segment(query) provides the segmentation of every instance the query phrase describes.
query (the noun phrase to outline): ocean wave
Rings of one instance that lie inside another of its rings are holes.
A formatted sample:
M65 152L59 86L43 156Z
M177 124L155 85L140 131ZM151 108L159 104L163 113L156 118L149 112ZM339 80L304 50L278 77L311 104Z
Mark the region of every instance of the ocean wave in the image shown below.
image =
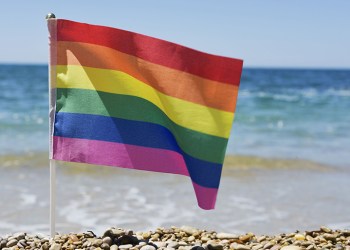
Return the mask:
M263 91L241 90L239 93L239 98L255 98L270 99L278 101L292 102L296 102L302 99L314 99L326 97L350 97L350 89L336 89L332 88L323 90L322 89L309 88L305 89L287 89L283 92L271 92Z
M346 97L350 97L350 89L330 89L326 91L327 94L331 96Z
M309 170L326 171L333 170L334 167L327 165L304 159L293 159L273 158L269 158L256 156L242 155L226 155L224 165L224 169L228 170L237 169L241 170L258 169L274 170L281 169L291 169L289 170L298 169Z

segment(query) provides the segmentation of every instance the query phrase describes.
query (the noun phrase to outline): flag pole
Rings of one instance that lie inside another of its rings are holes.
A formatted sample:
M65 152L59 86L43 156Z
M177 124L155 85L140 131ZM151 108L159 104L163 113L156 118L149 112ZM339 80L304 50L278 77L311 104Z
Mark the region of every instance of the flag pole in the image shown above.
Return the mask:
M50 234L51 238L53 238L55 234L55 220L56 196L56 167L55 160L51 159L50 160Z
M51 51L52 49L52 42L50 37L50 55L48 71L49 77L49 112L50 116L49 123L49 144L50 142L49 149L49 153L50 175L50 228L50 235L52 239L55 235L55 231L56 207L56 163L54 159L52 159L52 121L52 114L52 105L52 86L51 86L53 74L52 73L52 60L53 60ZM50 19L56 18L54 14L49 12L46 16L46 20L48 21Z

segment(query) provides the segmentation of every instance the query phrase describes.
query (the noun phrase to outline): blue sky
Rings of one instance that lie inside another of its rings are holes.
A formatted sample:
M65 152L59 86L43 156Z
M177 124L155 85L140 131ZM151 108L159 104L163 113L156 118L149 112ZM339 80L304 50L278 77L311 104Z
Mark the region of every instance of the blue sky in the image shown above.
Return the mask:
M37 1L2 0L0 7L0 63L47 63L48 52L46 23L44 17L49 12L55 13L58 18L66 19L121 28L168 40L200 50L211 53L244 59L245 66L256 67L269 67L350 68L350 0L329 1L325 0L293 0L288 1L268 0L222 0L218 1L200 0L137 0L120 1L116 0L92 1L81 0Z

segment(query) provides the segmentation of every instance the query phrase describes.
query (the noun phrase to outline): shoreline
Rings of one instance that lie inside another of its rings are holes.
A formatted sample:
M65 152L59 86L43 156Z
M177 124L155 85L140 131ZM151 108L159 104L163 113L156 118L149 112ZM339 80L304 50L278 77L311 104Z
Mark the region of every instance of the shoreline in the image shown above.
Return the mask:
M238 170L299 170L330 171L339 169L343 169L341 167L327 164L306 159L288 158L268 157L252 155L234 155L226 154L223 166L223 171ZM8 168L28 166L37 167L47 167L49 163L47 152L33 152L31 153L14 153L3 155L0 154L0 160L1 164L0 167ZM84 168L88 172L97 165L89 164L58 161L61 166L73 166L84 172ZM101 166L108 168L119 168L117 167Z
M84 233L56 234L53 239L41 234L34 235L25 233L24 232L0 237L0 250L29 249L56 250L71 249L102 250L174 250L257 250L261 249L280 250L300 250L304 249L308 250L319 249L337 249L350 250L350 230L334 230L324 227L314 231L297 232L285 234L285 233L272 236L263 235L259 236L252 233L241 235L202 230L187 226L182 227L158 228L153 231L139 232L112 227L105 231L102 236L96 236L91 230Z

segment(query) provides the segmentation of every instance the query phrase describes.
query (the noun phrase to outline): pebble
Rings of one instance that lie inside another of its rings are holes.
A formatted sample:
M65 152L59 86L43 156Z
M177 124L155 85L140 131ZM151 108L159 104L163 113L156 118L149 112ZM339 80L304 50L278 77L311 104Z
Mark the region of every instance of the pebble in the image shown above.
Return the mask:
M53 243L49 249L52 250L61 250L61 245L56 243Z
M326 233L322 236L327 240L335 241L337 239L337 235L333 234Z
M106 238L105 236L102 240L103 243L105 243L110 246L111 244L112 246L112 240L108 235Z
M184 232L190 235L196 234L198 230L195 228L188 226L182 226L180 229Z
M7 242L6 247L12 247L14 246L19 242L15 239L11 239L11 240Z
M76 235L72 234L68 236L70 237L69 238L74 242L80 241L79 240L79 239Z
M126 234L125 233L124 231L120 229L111 228L109 229L108 230L104 232L103 237L107 237L108 236L112 238L115 238L121 236L122 234Z
M28 250L32 249L41 250L138 250L251 250L314 250L321 249L350 250L350 234L349 230L333 230L324 227L318 230L312 231L283 234L272 236L262 235L258 236L251 233L240 235L232 234L223 232L217 233L213 231L200 230L189 226L173 227L168 229L158 228L153 231L135 233L131 230L111 228L105 231L102 237L96 235L90 231L86 233L73 233L66 235L55 235L54 239L50 239L44 235L31 235L24 232L0 237L0 250Z
M100 239L96 239L92 242L92 246L96 247L100 247L98 246L102 245L103 241Z
M253 248L250 249L255 250L262 249L263 247L263 245L262 244L258 244L251 247Z
M223 246L219 244L208 244L207 246L208 250L223 250Z
M14 237L18 240L24 239L26 235L26 234L22 232L20 233L14 234Z
M186 239L190 242L194 241L195 239L195 237L193 235L187 238L189 239Z
M157 249L153 246L149 245L144 245L146 246L142 246L140 250L155 250Z
M305 236L301 234L297 234L293 237L297 240L298 240L302 241L305 240Z
M167 243L165 242L157 241L152 243L158 247L158 248L165 247L166 247Z
M319 229L322 231L326 233L331 233L332 231L332 230L324 226L323 226Z
M282 250L302 250L302 248L298 246L285 246L280 249Z
M101 245L101 249L108 250L110 249L110 245L106 243L102 243Z
M252 236L252 235L247 234L247 235L240 236L239 239L240 240L245 243L246 242L250 240Z
M121 245L120 244L119 249L128 249L132 247L132 244L126 244L125 245Z
M112 245L110 248L110 250L118 250L119 249L117 245Z
M178 248L179 245L178 242L169 242L167 246L169 248L176 248L174 249Z
M235 234L223 233L218 233L216 236L216 238L221 239L237 239L240 237L236 235Z
M240 244L234 243L232 244L234 245L231 245L233 249L238 250L249 250L252 249L248 246Z

